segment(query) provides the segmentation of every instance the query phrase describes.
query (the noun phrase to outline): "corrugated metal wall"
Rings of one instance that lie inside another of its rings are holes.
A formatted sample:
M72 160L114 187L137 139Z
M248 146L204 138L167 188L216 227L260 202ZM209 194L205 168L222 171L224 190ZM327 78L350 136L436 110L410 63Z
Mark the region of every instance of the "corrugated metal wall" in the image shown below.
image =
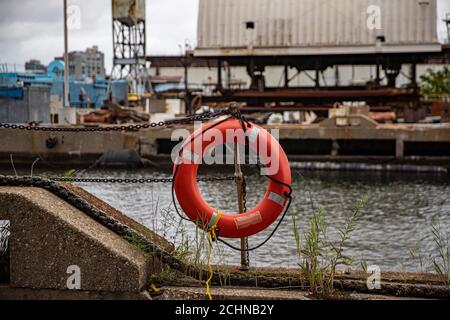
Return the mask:
M248 47L250 43L256 48L261 47L289 47L374 45L378 36L383 35L386 39L386 45L404 45L437 43L437 7L436 0L200 0L199 5L198 32L198 48L231 48ZM381 9L381 29L370 29L367 25L371 16L368 12L368 8L374 5ZM246 31L246 21L255 21L255 31Z

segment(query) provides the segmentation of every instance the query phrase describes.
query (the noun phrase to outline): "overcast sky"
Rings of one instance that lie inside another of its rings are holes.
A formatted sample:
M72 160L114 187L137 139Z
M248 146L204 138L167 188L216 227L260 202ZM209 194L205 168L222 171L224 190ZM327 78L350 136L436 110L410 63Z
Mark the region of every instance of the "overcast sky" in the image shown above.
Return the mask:
M36 58L47 64L56 56L61 56L63 51L63 35L62 0L0 0L0 63L16 64L22 68L25 62L31 58ZM195 45L196 33L196 25L198 6L198 0L146 0L147 26L147 49L150 54L176 54L180 52L179 45L187 40ZM80 9L80 28L71 28L70 35L69 50L83 50L87 47L96 44L106 55L106 61L107 73L111 69L112 49L111 8L111 0L69 0L69 5L76 6ZM438 12L440 21L442 20L446 12L450 12L450 0L438 0L439 4ZM439 33L440 39L444 39L446 33L444 23L440 22L439 26Z

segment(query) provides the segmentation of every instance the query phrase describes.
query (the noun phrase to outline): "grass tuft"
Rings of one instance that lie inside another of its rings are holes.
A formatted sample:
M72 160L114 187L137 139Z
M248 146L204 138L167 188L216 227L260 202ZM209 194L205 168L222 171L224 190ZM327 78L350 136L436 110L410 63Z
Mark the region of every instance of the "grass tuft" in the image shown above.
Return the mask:
M362 210L368 201L368 197L364 196L358 203L352 213L346 220L343 226L338 227L338 240L334 242L328 238L328 227L325 216L325 209L321 206L318 211L309 221L309 227L302 237L295 216L292 217L296 249L299 261L298 264L302 278L305 282L311 294L315 296L328 296L333 294L336 271L339 266L350 266L355 260L351 257L344 255L344 248L350 237L351 232L354 231Z
M440 275L444 277L447 285L450 285L450 256L449 237L449 233L444 234L441 230L441 225L433 223L431 227L432 231L433 238L437 254L434 255L430 255L431 261L435 272Z

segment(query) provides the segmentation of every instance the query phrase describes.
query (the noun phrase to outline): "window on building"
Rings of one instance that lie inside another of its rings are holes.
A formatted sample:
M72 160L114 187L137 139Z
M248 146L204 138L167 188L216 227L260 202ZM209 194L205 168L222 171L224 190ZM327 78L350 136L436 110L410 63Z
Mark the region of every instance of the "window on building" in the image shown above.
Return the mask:
M246 29L249 30L249 29L251 30L255 29L255 22L253 21L248 21L244 24L246 24Z

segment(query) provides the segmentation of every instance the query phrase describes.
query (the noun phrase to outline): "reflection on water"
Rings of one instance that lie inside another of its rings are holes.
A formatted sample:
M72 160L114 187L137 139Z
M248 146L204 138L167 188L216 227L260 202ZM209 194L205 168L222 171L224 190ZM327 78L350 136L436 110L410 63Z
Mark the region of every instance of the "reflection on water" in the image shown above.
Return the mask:
M430 253L436 252L431 231L431 223L440 223L443 232L450 232L450 181L448 177L404 174L388 174L357 172L306 172L302 175L297 171L293 171L293 202L288 216L270 242L265 246L250 255L252 266L296 266L296 257L291 215L296 215L299 226L305 228L310 217L320 206L324 206L331 236L336 235L336 228L342 224L360 199L367 193L369 200L346 247L345 253L355 258L358 265L363 258L369 264L375 264L386 269L421 271L419 259L413 259L410 254L410 249L419 247L424 261L428 262ZM179 241L183 228L190 234L195 234L195 228L189 223L179 226L179 220L173 211L170 184L142 185L89 184L83 183L79 185L145 225L156 230L162 235L173 241ZM203 182L199 184L202 194L211 205L226 212L234 212L237 208L235 182ZM147 178L154 177L169 177L168 174L145 170L128 171L124 170L91 170L78 177ZM266 179L254 173L247 175L247 207L252 207L264 196ZM220 257L222 263L239 263L240 254L226 249ZM258 244L270 233L270 229L250 238L250 246ZM221 174L215 171L206 173L210 176Z

